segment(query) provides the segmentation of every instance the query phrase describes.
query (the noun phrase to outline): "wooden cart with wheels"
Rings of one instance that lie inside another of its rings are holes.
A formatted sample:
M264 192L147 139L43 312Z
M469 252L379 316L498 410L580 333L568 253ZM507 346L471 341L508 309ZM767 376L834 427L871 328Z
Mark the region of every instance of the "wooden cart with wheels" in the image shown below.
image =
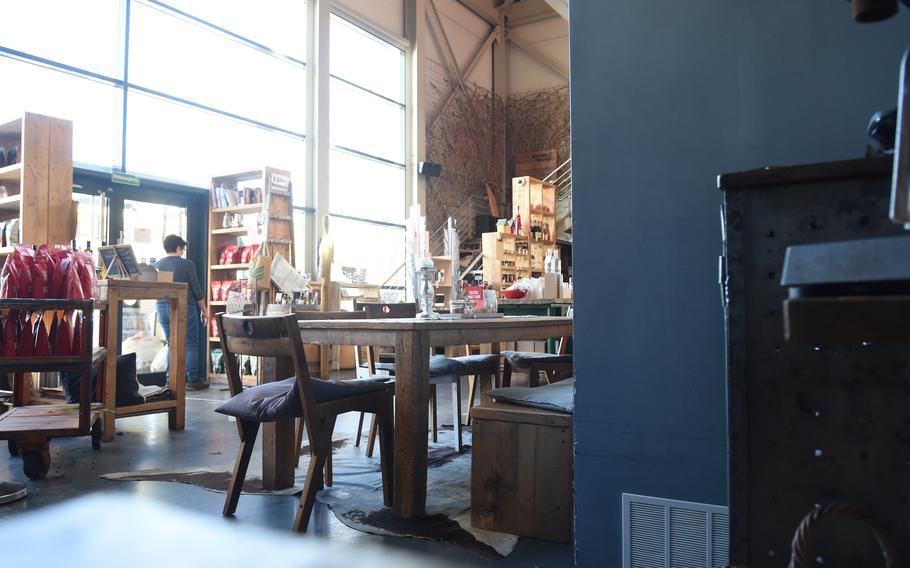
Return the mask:
M43 479L50 468L49 442L51 438L91 436L93 449L100 449L102 430L100 407L93 408L91 402L91 370L105 360L106 350L102 348L92 349L94 300L46 300L2 299L0 303L0 310L6 318L18 312L41 318L45 313L79 311L83 315L81 333L82 353L70 356L46 356L0 357L0 372L15 374L13 408L0 415L0 440L7 440L10 454L23 457L24 474L32 479ZM70 371L80 374L79 404L28 405L29 386L24 373Z

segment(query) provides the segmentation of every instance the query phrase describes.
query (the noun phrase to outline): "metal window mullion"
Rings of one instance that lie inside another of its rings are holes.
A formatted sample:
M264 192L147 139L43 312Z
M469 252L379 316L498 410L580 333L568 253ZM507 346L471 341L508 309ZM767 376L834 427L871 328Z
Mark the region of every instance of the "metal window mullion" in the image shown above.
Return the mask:
M337 80L362 92L379 98L402 109L406 109L406 103L400 102L362 86L354 82L339 76L330 73L330 78Z
M384 221L337 213L330 213L329 216L372 225L387 227L404 230L407 229L405 225L388 221Z
M48 69L65 73L76 77L88 79L118 87L122 84L122 81L116 78L70 65L54 60L28 53L4 46L0 46L0 56L4 56L21 62L43 67Z
M387 159L341 145L331 144L330 146L332 150L343 152L354 156L369 160L385 165L405 169L406 164Z
M140 0L141 3L165 13L178 16L192 23L216 32L237 43L256 50L264 54L284 61L295 65L306 66L305 62L291 56L277 52L267 46L240 34L238 34L202 18L193 15L159 0Z
M161 99L182 104L196 109L205 111L252 125L264 129L285 134L302 140L306 137L305 133L301 133L266 123L247 117L206 105L180 97L152 89L136 84L131 83L127 86L136 91L151 95Z
M123 72L122 83L121 130L121 150L120 171L127 171L127 163L126 159L127 151L128 100L129 82L129 44L130 32L131 4L132 0L121 0L121 24L123 31L121 38L121 46L120 53Z

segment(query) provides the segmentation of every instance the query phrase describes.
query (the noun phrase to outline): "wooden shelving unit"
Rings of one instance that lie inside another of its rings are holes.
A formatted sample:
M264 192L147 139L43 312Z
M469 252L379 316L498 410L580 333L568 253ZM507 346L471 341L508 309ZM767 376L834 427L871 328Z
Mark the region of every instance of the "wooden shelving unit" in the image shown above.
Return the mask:
M0 185L5 188L7 196L0 198L0 221L20 218L20 242L30 244L68 244L74 236L76 209L72 199L72 121L31 113L25 113L22 117L0 124L0 145L8 150L17 146L19 162L0 168Z
M212 197L210 206L209 237L208 282L230 280L246 280L249 263L219 264L221 251L228 245L240 245L267 244L270 254L280 253L289 262L294 263L293 244L292 191L289 171L265 166L259 169L212 177ZM258 202L215 207L214 191L221 186L231 189L260 188L262 200ZM226 382L226 375L212 373L212 351L220 348L219 338L208 337L206 371L209 382ZM213 301L210 285L207 294L210 315L223 311L227 301ZM245 219L242 227L225 227L225 215L242 215ZM248 386L256 385L259 381L257 375L243 375L243 383ZM273 295L271 290L268 296L269 302Z
M507 233L490 232L482 234L483 266L483 275L484 281L499 288L506 288L519 279L531 276L530 263L530 250L528 238Z
M530 253L530 266L531 276L540 276L544 271L544 260L547 250L551 248L558 257L558 248L556 244L556 186L528 176L514 177L512 183L513 217L520 216L522 223L522 235L528 238ZM540 232L532 233L532 227L540 227Z

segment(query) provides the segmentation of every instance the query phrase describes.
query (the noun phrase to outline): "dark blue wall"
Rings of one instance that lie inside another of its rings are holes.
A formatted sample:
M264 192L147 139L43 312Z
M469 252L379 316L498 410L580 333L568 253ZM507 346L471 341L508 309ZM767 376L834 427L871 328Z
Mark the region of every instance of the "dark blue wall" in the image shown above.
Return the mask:
M866 124L873 111L895 106L899 55L910 40L910 11L885 24L862 26L851 23L849 3L837 0L571 0L571 79L576 311L576 556L580 566L619 566L621 561L621 493L627 492L717 504L727 503L724 332L717 276L721 246L716 174L772 164L783 165L863 156Z

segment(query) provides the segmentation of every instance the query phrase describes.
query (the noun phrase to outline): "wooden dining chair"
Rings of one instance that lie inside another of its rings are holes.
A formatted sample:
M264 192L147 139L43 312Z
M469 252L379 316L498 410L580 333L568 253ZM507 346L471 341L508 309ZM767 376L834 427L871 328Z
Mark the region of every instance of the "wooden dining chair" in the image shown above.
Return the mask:
M529 387L539 387L540 375L541 370L545 373L547 383L551 383L571 377L573 373L573 355L565 353L569 337L562 337L559 341L556 354L516 351L504 351L502 354L504 361L502 379L502 387L509 387L511 383L511 377L513 370L520 370L529 372Z
M364 319L365 315L364 312L338 311L296 310L294 312L298 321L321 320L341 320ZM305 422L303 418L298 418L296 426L296 447L301 448L305 426ZM325 485L330 486L333 484L332 459L331 453L327 459L324 473L325 477ZM361 380L384 381L388 381L389 377L376 376L372 377L367 377ZM298 450L297 463L299 465L300 452ZM328 377L317 377L319 378L328 379Z
M429 354L429 367L430 398L429 406L432 442L438 442L438 423L437 386L442 385L451 385L454 422L455 446L458 452L463 451L463 438L461 414L461 384L460 377L469 373L467 365L454 358ZM367 319L402 318L415 318L417 313L416 304L411 302L401 303L365 303L355 302L355 309L363 310ZM366 452L367 457L372 457L377 431L376 417L371 423ZM371 373L377 373L375 363L378 359L378 349L374 346L367 346L367 358ZM358 430L362 429L363 415L361 415ZM394 377L394 363L388 372Z
M471 412L475 404L475 399L479 390L481 396L486 392L501 385L500 354L472 354L471 345L464 345L465 355L456 359L466 364L469 372L468 383L467 414L464 421L467 426L472 424Z
M313 379L309 374L301 335L295 315L246 317L218 314L216 318L231 397L215 411L236 418L241 442L223 511L224 516L233 516L237 506L260 424L282 420L303 418L310 438L311 458L293 527L295 531L305 533L318 491L324 484L323 467L332 451L331 439L337 416L347 412L369 412L376 415L379 426L383 494L385 506L391 506L393 494L393 471L394 449L392 392L385 383L365 381L336 381ZM243 390L237 355L275 357L276 374L288 378Z

